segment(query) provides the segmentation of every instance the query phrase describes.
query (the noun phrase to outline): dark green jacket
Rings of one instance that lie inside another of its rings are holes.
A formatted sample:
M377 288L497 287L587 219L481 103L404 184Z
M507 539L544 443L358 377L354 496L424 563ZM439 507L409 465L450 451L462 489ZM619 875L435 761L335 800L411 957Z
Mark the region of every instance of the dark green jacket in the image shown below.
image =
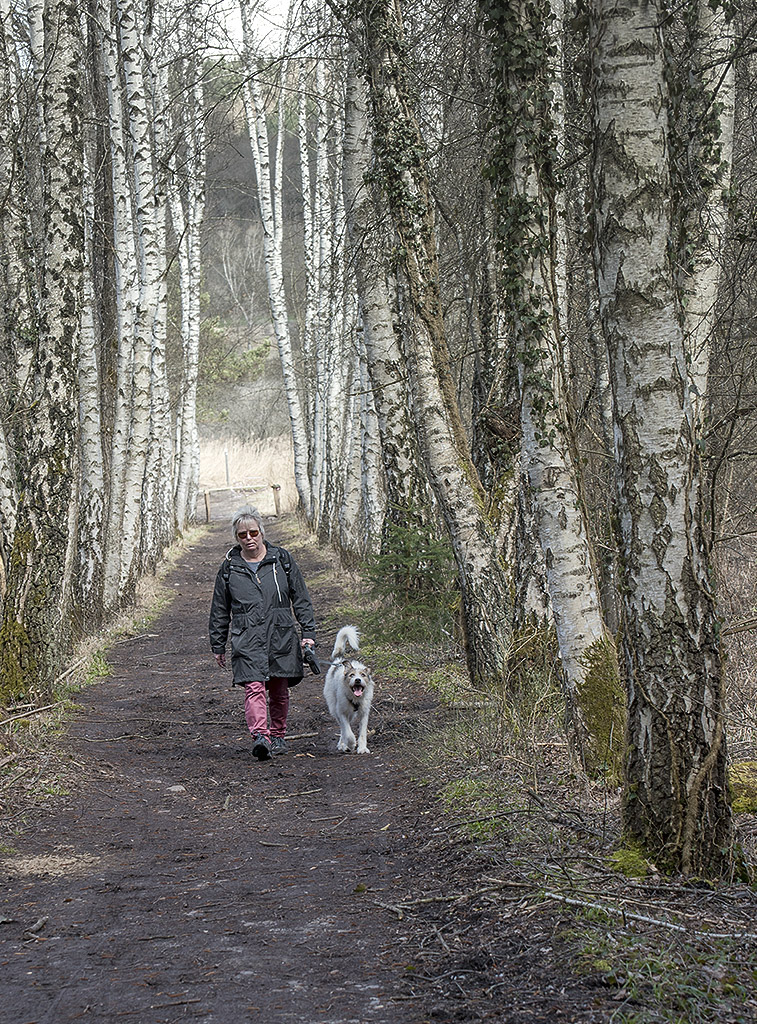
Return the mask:
M295 561L285 549L267 543L267 550L255 573L242 557L240 545L231 548L217 573L209 620L209 635L213 654L224 652L230 634L233 683L238 685L257 680L267 681L270 677L286 677L292 686L303 678L303 664L300 640L295 617L302 630L302 636L315 639L315 624L312 604L304 579Z

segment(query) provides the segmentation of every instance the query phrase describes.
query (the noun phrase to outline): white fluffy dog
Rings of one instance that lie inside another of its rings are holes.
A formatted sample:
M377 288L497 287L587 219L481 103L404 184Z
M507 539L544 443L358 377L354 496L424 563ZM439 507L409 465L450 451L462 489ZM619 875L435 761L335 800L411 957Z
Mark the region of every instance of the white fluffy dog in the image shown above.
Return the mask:
M340 752L355 751L359 754L368 753L367 740L368 719L374 692L374 685L370 671L366 665L352 657L346 657L347 645L357 654L359 650L358 632L354 626L348 625L338 631L332 655L332 664L325 677L324 696L330 713L340 726L340 736L337 747ZM357 740L353 729L356 724L358 728Z

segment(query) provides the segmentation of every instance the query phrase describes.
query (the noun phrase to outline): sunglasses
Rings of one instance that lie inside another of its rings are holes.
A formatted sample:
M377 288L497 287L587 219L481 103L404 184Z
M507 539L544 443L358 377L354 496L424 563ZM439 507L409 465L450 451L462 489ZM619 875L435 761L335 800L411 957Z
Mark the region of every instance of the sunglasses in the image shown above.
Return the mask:
M240 531L236 534L239 539L244 539L248 537L254 538L260 535L260 531L256 529L254 530Z

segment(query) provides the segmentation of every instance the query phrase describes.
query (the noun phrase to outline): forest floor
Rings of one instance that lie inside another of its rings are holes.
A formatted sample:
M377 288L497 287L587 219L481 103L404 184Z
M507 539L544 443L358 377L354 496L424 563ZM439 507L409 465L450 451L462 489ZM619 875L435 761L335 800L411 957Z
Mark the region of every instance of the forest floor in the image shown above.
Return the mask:
M440 804L439 791L463 793L465 785L449 786L436 738L448 712L415 674L379 673L367 756L336 754L336 727L324 708L321 679L308 675L291 694L289 754L262 764L252 758L239 695L208 653L207 614L214 576L227 547L227 527L213 526L179 556L163 583L173 596L144 628L121 637L107 652L110 674L78 693L74 711L41 760L25 763L22 752L3 778L6 809L0 860L4 890L0 908L0 1023L11 1024L133 1021L137 1024L267 1021L273 1024L421 1024L425 1022L541 1022L633 1020L756 1020L757 1005L742 972L754 972L754 943L735 934L754 930L755 894L744 886L718 892L649 881L618 880L598 854L598 818L560 807L559 789L544 788L500 814ZM633 917L636 910L638 932L680 972L687 966L679 933L711 918L733 936L705 944L707 993L697 1003L713 1015L666 1017L657 1007L671 1000L631 981ZM345 597L336 560L302 538L293 519L285 517L269 526L269 538L292 549L310 585L320 629L320 655L327 658L337 629L345 622ZM630 918L595 912L599 930L586 942L590 904L614 894ZM31 777L49 789L49 799L26 807L12 796ZM576 883L575 860L594 866L590 889ZM471 738L462 726L448 759L465 754ZM662 916L651 890L663 894L666 912L659 928L642 920ZM527 843L515 822L528 813L533 826ZM475 827L497 816L506 825L492 832ZM437 761L423 760L422 749L437 745Z

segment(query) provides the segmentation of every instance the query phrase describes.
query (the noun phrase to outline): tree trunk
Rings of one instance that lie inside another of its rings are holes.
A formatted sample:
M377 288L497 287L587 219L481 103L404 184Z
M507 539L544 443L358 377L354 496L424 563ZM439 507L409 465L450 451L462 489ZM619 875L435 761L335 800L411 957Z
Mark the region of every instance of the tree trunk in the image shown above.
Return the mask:
M735 96L735 71L733 63L733 33L731 17L722 4L712 5L705 0L689 0L694 29L687 43L691 48L690 63L683 69L698 86L694 91L688 83L680 90L692 107L680 121L688 135L679 140L681 190L684 205L680 251L685 254L682 271L685 315L685 338L697 432L701 433L708 406L710 357L713 333L717 327L716 310L728 216L728 192L730 188L733 153Z
M85 152L84 187L85 261L84 271L80 354L78 371L78 391L80 434L80 500L78 537L79 563L75 581L76 601L84 630L91 632L100 625L102 617L103 549L105 475L102 436L100 378L97 355L100 343L97 327L97 313L93 274L94 261L93 238L95 227L95 206L93 165L94 159L93 146L87 144Z
M77 421L76 376L79 343L83 255L82 192L83 154L82 148L81 69L83 57L77 4L50 0L44 5L44 72L40 102L43 122L42 185L44 230L38 334L30 339L32 363L39 371L24 382L15 412L17 419L16 472L20 485L13 540L8 555L8 583L0 632L0 700L42 692L52 681L71 640L69 619L73 540L77 468Z
M624 727L623 701L618 680L606 677L607 651L614 646L603 625L573 451L567 404L565 355L567 351L566 212L556 164L565 160L564 100L562 78L562 8L545 2L539 10L529 3L513 0L504 19L489 22L495 76L496 144L492 161L505 269L505 310L517 354L521 401L522 479L529 491L527 502L540 543L562 667L568 732L572 748L590 771L619 757Z
M176 74L180 83L180 94L174 98L170 140L165 141L171 155L169 159L168 204L178 249L179 287L181 314L182 370L176 429L174 488L175 501L174 514L176 525L182 532L194 515L198 485L198 460L199 438L196 415L201 323L200 298L202 287L201 247L205 205L206 147L202 80L193 61L182 59L177 63ZM185 34L182 50L191 53L198 44L196 27L190 22ZM165 105L169 100L167 81L162 77L160 92Z
M243 95L250 139L256 170L258 198L264 241L264 256L271 314L281 362L293 440L295 480L301 504L308 521L313 517L313 495L309 477L307 432L297 385L297 378L288 318L282 262L282 224L275 219L275 208L281 202L274 197L274 189L283 189L283 180L272 181L266 109L254 64L249 0L240 0L244 38L246 69L249 76ZM283 126L280 126L280 145L283 138Z
M144 493L151 422L151 369L154 327L159 308L163 270L155 224L155 189L152 162L152 143L144 78L140 28L135 0L116 0L120 43L120 55L124 72L127 126L136 236L137 280L138 284L134 326L134 353L128 455L125 479L124 510L122 519L120 592L122 597L131 597L144 566L143 531L151 532L155 527L150 521L156 511L145 500Z
M390 522L425 529L433 518L431 512L433 498L422 465L415 429L407 402L407 368L398 341L398 326L392 311L390 274L384 263L387 246L379 231L381 213L367 178L371 167L370 145L365 84L353 70L349 73L346 92L343 178L349 244L359 297L365 349L381 439L380 450L386 482L386 514Z
M702 533L700 480L693 436L694 410L690 395L683 327L670 258L671 216L669 207L668 98L660 32L663 12L655 3L627 0L615 5L596 0L593 11L595 153L594 178L595 238L601 317L609 353L615 406L623 609L623 663L629 702L628 747L623 815L627 838L640 844L664 869L709 876L725 875L731 870L733 833L727 782L722 668L715 609Z
M428 181L426 149L412 106L405 75L406 54L403 48L401 11L396 0L380 0L359 7L365 34L365 62L373 115L374 144L382 183L397 236L397 257L406 290L406 337L411 399L420 443L438 504L449 530L460 582L469 669L475 681L493 682L504 678L512 612L507 579L496 549L491 525L484 512L484 497L469 451L452 381L440 304L434 216Z
M105 547L103 600L106 613L118 607L123 592L122 581L123 552L122 536L127 490L127 470L130 458L130 429L135 350L135 325L138 299L138 271L134 242L135 233L124 129L124 114L121 91L115 26L112 21L110 2L98 0L98 22L104 75L108 92L110 165L113 202L113 254L115 281L116 325L116 379L113 421L111 437L109 489ZM125 555L130 565L134 550Z

